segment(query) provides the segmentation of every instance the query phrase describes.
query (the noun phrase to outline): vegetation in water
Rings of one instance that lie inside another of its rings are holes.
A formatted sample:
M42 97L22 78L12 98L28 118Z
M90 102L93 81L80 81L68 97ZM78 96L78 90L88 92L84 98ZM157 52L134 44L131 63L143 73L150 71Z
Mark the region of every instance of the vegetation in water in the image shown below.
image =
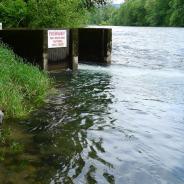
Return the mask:
M0 46L0 108L3 108L5 111L5 118L18 118L23 117L27 115L36 107L41 104L48 93L49 89L51 88L52 82L46 73L42 72L36 67L29 64L25 64L23 59L15 55L12 50L8 49L6 46L1 43Z
M0 162L4 161L4 160L6 156L7 155L11 154L16 155L22 153L24 151L24 147L23 144L20 143L11 138L11 136L12 130L9 128L3 128L5 129L0 129Z
M119 7L121 8L113 8L112 5L107 5L106 8L102 7L98 8L91 14L90 15L90 23L93 24L100 24L104 21L112 25L138 26L184 26L184 0L127 0ZM100 18L96 17L100 16Z
M25 64L24 60L13 53L13 51L6 46L0 42L0 110L2 107L5 111L5 118L21 118L26 116L33 110L42 103L44 99L48 94L52 86L52 81L46 73L39 70L39 68L31 65L32 64ZM10 157L14 158L21 154L24 150L24 146L21 142L14 139L13 130L7 127L0 125L0 162L6 162L6 158Z

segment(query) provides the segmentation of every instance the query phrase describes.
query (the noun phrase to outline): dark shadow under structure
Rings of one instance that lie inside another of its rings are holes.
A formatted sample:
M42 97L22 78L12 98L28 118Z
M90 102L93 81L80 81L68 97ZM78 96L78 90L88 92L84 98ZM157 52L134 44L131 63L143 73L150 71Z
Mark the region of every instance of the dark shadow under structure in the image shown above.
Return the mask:
M84 63L93 63L95 62L97 64L111 64L111 60L112 42L112 30L110 29L100 28L80 28L79 31L79 62Z
M78 66L78 62L83 62L103 64L111 64L112 36L112 30L110 29L87 28L73 29L68 29L60 28L58 29L8 29L0 30L0 40L6 44L19 56L24 58L26 62L30 62L35 65L39 66L39 68L49 71L58 70L62 70L68 68L73 70L77 70ZM67 34L67 46L59 48L48 48L48 30L66 30Z

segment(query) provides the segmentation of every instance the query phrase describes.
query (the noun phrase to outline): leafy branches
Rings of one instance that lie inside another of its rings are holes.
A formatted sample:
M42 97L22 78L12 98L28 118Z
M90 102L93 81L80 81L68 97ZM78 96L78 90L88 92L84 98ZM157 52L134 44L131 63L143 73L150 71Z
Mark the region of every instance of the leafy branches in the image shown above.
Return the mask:
M0 0L0 22L3 22L4 27L8 28L25 27L33 28L52 27L75 27L83 25L87 23L86 13L92 8L97 6L104 5L109 1L107 0Z
M184 26L184 0L127 0L120 8L116 13L114 21L114 24L119 25L129 25L150 26Z

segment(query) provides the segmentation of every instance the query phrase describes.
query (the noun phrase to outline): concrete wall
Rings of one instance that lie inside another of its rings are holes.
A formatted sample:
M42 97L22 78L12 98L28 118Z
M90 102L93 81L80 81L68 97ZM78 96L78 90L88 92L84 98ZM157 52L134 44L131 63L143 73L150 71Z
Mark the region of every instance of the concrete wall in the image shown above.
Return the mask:
M44 30L32 30L20 29L22 30L17 29L13 30L14 29L10 30L1 30L0 33L0 40L7 44L10 48L12 48L15 53L20 56L24 58L34 64L39 66L40 68L44 68L44 64L43 60L44 60L43 56L44 50Z
M111 63L111 59L112 41L112 31L111 29L93 28L83 28L79 29L79 62L96 63L105 64L109 64Z
M78 68L78 63L79 53L78 49L79 51L78 42L78 29L71 29L70 32L70 57L69 68L71 68L73 70L77 70Z
M60 70L65 69L70 67L70 30L68 29L62 29L62 30L66 30L67 32L67 47L57 48L49 48L48 51L48 70ZM48 40L48 34L45 39L47 42ZM59 30L61 29L53 29L55 30ZM48 48L48 43L46 44L47 46ZM51 30L52 30L52 29L48 29Z
M67 47L59 48L48 48L48 30L46 29L37 30L23 29L12 29L10 30L1 30L0 33L0 40L5 43L11 48L12 48L15 53L20 56L27 60L27 62L31 62L33 64L38 66L42 69L49 70L59 70L64 69L69 67L70 59L70 30L67 29Z
M7 45L13 49L16 54L26 59L27 61L39 66L41 69L48 70L59 70L69 68L73 70L77 70L78 66L78 60L81 62L92 62L92 63L96 62L102 64L111 64L112 35L112 29L100 29L82 28L80 29L67 29L67 47L57 48L48 48L48 29L35 30L25 29L0 30L0 40L7 44ZM61 28L60 30L66 30Z

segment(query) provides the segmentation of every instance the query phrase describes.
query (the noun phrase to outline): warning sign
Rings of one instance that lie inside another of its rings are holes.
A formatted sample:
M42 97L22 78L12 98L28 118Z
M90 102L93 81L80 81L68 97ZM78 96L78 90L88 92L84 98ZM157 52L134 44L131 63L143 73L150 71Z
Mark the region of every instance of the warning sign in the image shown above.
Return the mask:
M56 48L67 47L67 30L48 30L48 48Z

